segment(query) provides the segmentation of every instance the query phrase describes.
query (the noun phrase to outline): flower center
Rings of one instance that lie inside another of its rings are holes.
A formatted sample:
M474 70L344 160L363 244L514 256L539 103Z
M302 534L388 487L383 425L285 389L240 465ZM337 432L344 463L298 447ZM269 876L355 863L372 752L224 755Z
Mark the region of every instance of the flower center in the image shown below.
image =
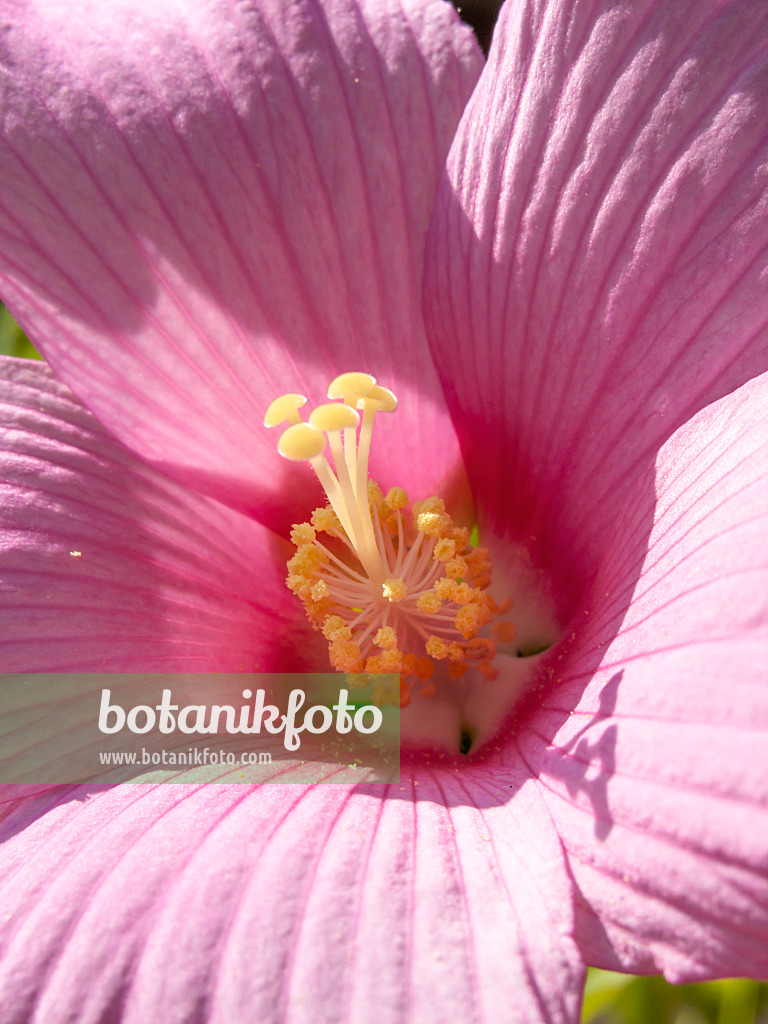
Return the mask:
M278 441L278 451L288 459L310 462L326 494L329 504L312 512L310 521L294 525L290 536L297 550L288 563L287 587L301 600L311 622L327 638L331 663L338 671L400 674L399 693L379 695L406 707L416 688L422 697L436 692L434 677L436 663L445 663L449 681L471 674L492 681L500 674L493 664L498 642L507 644L515 637L515 625L502 617L509 606L497 604L488 592L492 566L487 551L471 543L467 528L454 524L442 498L434 496L412 503L403 488L393 486L386 495L367 475L375 415L379 412L393 412L398 405L395 396L366 373L344 373L330 384L327 396L335 401L316 407L306 423L299 412L307 398L292 393L277 398L266 411L266 427L289 423ZM324 453L330 447L333 468Z

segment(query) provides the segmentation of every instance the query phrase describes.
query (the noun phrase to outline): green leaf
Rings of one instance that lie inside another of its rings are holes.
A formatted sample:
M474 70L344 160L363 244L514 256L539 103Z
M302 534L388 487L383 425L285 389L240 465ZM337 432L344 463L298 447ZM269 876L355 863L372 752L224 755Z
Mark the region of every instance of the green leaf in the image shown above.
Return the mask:
M587 976L581 1024L753 1024L768 1020L768 985L745 979L730 979L697 984L673 985L658 976L640 977L590 969Z
M0 354L22 358L43 359L4 306L0 305Z

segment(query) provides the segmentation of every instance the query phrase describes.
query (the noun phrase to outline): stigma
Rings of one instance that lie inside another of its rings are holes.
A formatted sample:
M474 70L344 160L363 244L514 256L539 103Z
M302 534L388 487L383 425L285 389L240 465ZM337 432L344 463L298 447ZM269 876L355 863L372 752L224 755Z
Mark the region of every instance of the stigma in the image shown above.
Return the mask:
M305 422L301 412L308 399L298 394L281 395L269 406L264 421L267 428L287 424L278 441L278 452L289 460L309 462L326 494L328 504L313 511L309 520L294 525L290 537L297 550L288 562L287 586L302 603L310 621L327 639L331 666L344 673L393 674L400 676L396 702L407 706L415 692L422 696L434 695L436 685L450 685L471 673L476 679L495 680L499 673L493 662L498 644L512 641L515 624L501 618L509 608L497 605L488 592L492 566L486 550L471 543L468 528L455 524L442 498L434 495L412 503L403 488L394 485L385 493L367 474L376 414L396 412L397 398L367 373L350 372L333 379L326 394L331 401L315 407Z

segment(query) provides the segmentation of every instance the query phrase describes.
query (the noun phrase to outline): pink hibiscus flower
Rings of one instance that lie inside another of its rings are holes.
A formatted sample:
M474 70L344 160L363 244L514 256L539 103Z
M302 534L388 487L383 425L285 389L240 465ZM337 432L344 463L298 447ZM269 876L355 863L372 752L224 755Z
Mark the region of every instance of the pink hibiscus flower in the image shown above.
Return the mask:
M318 401L333 376L366 369L399 395L399 411L378 423L371 459L374 479L419 498L441 493L458 517L473 505L499 593L512 593L520 650L555 641L544 654L500 649L497 680L468 681L413 700L404 717L409 753L397 786L170 786L65 789L2 805L0 1002L3 1022L576 1021L585 963L683 980L729 974L768 975L766 593L766 399L768 142L768 21L750 0L509 0L485 68L470 34L440 0L109 0L0 1L0 291L52 366L2 361L2 668L6 671L301 671L327 665L326 648L283 583L289 530L319 503L308 472L280 460L261 416L275 394L298 390Z

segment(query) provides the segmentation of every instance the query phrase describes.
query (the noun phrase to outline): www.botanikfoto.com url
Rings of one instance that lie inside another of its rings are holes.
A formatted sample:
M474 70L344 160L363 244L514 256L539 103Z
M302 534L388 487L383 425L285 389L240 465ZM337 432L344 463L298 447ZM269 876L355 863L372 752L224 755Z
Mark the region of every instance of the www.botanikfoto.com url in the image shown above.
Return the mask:
M201 750L192 748L187 751L173 751L163 750L150 752L144 748L139 752L98 752L101 766L130 765L157 765L174 766L207 765L250 766L272 764L272 755L268 752L242 752L239 756L232 752L216 751L206 747Z

